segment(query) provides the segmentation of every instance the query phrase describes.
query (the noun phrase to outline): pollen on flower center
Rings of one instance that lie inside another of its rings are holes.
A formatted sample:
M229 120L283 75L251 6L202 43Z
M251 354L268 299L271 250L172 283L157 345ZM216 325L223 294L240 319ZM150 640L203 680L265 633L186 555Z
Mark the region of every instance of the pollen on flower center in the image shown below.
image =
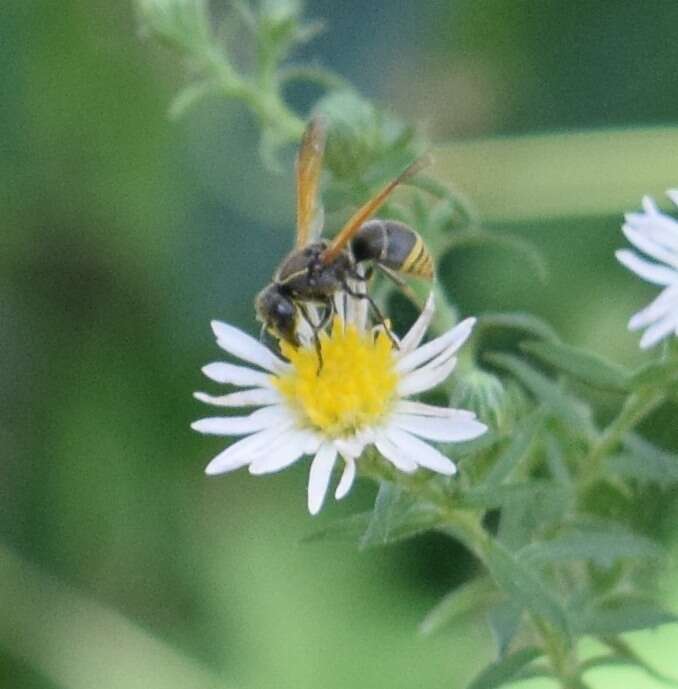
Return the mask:
M318 372L318 357L314 347L296 349L285 342L281 343L282 352L292 364L291 372L273 379L275 386L301 415L304 422L330 436L335 437L350 434L376 422L387 412L395 393L398 377L395 370L391 341L383 331L374 338L370 333L362 333L353 325L345 326L340 318L335 318L330 334L320 334L322 366Z

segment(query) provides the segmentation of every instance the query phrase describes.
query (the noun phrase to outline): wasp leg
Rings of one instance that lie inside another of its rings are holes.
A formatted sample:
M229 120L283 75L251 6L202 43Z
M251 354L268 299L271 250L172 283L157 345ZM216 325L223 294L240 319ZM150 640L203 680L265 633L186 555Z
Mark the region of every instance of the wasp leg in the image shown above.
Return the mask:
M319 374L322 369L323 363L320 339L319 334L325 327L334 313L334 304L330 298L323 305L325 310L320 321L316 324L311 317L308 311L303 304L297 304L302 316L313 332L313 338L318 360L318 366L317 373Z
M421 310L424 308L414 291L395 271L381 264L377 263L375 267L392 281L411 302Z
M370 281L374 274L374 266L370 265L365 269L365 273L361 274L358 269L353 269L350 274L351 278L357 281L366 283Z
M375 315L377 320L383 327L386 333L395 349L399 349L399 344L387 324L384 316L379 308L370 295L366 293L357 292L351 289L350 285L348 285L347 281L344 281L343 286L344 290L350 295L355 298L367 300Z

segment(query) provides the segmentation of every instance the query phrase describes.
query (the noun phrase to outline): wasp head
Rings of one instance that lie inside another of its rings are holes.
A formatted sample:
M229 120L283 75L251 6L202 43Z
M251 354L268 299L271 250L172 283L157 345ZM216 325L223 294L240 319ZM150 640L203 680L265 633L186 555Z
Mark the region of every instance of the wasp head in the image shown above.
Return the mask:
M296 333L297 315L297 308L292 299L277 284L273 283L261 291L256 297L255 306L258 318L270 332L293 345L298 347L300 343Z

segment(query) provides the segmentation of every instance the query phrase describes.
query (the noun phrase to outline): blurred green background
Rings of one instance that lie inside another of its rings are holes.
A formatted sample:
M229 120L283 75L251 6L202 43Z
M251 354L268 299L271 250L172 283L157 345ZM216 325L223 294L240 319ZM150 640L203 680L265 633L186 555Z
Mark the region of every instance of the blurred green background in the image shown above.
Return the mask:
M199 367L220 357L208 326L213 317L256 331L251 302L293 240L293 178L266 172L257 155L257 126L241 108L211 98L177 124L165 115L183 74L174 56L140 40L130 4L119 0L5 1L0 7L0 214L2 225L0 260L0 440L0 686L18 689L161 688L460 687L492 656L492 641L481 617L471 616L435 639L418 636L417 623L438 598L473 572L474 564L459 546L441 537L427 537L381 551L359 552L349 543L302 544L300 539L326 521L369 506L374 488L360 484L342 506L331 504L314 520L305 513L306 464L277 475L254 479L244 472L208 481L202 469L223 443L191 433L189 423L205 413L190 393L204 387ZM534 311L551 321L566 339L627 363L640 362L636 336L626 332L626 320L655 293L614 263L612 251L624 243L619 229L622 211L638 207L641 196L678 184L677 2L656 0L640 3L467 1L394 3L308 1L308 15L324 19L329 31L305 48L303 58L316 58L350 80L367 96L422 125L438 143L438 171L472 198L489 224L528 236L546 253L552 271L543 285L512 256L493 249L466 249L449 256L457 300L464 315L505 309ZM676 628L636 635L640 647L666 671L678 672ZM642 430L669 450L678 444L675 407L659 414ZM635 671L624 669L594 675L597 686L658 687ZM678 585L668 577L665 598L678 607ZM313 94L294 95L303 106Z

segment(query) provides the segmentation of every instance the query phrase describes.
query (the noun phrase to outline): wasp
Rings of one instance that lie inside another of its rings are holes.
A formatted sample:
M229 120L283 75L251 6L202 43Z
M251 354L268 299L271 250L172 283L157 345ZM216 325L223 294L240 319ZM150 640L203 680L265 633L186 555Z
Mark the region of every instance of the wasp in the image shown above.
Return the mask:
M318 334L334 314L334 296L341 291L367 301L393 343L397 344L378 307L370 295L354 288L356 282L366 282L376 267L401 286L405 285L399 274L415 276L432 280L434 275L433 260L421 237L414 229L400 222L385 219L371 218L397 186L418 172L427 163L425 159L417 160L356 211L332 240L320 238L322 227L322 209L318 200L318 189L326 138L326 126L323 118L314 118L306 128L296 160L297 226L295 249L284 259L275 273L272 282L259 293L255 301L256 314L264 329L295 346L301 345L296 332L299 318L305 319L314 332L316 349L321 363ZM308 307L312 304L321 307L322 315L317 323Z

